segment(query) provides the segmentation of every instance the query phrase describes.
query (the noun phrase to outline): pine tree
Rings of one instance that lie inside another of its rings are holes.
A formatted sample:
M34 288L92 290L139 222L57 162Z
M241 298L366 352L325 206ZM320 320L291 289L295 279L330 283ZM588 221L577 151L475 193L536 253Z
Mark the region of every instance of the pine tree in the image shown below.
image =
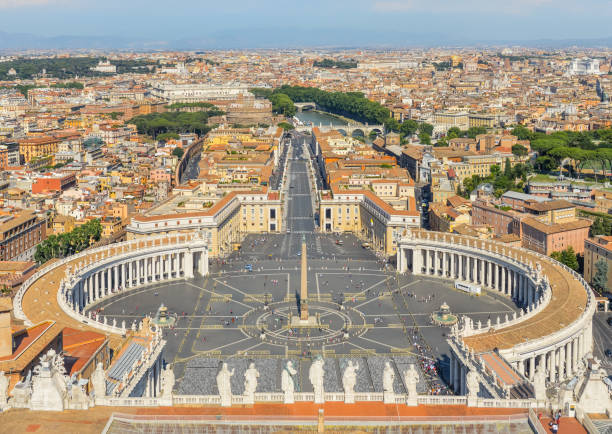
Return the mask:
M594 289L601 293L602 292L607 291L607 286L608 282L607 281L608 267L607 263L604 259L600 259L595 263L596 271L595 275L593 277L592 284Z

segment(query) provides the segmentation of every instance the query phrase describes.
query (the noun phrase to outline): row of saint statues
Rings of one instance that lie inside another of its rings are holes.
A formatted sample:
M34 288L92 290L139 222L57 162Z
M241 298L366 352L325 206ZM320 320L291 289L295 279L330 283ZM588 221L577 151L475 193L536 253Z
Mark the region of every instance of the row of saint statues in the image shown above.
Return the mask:
M324 381L325 371L324 367L325 361L321 356L317 356L313 361L309 369L308 377L313 389L315 403L324 403ZM222 406L230 406L232 401L231 378L234 374L234 369L230 369L224 361L216 377L217 387ZM281 374L281 389L284 395L284 403L295 403L295 384L297 372L292 361L286 361ZM349 360L344 370L342 378L342 384L345 396L345 402L350 403L355 402L355 389L359 364ZM254 403L259 375L254 363L251 362L244 375L244 387L243 404ZM384 399L389 402L393 401L395 395L393 386L396 374L389 361L386 361L382 378ZM411 364L404 374L404 378L408 397L417 398L417 384L419 380L419 375L414 364Z

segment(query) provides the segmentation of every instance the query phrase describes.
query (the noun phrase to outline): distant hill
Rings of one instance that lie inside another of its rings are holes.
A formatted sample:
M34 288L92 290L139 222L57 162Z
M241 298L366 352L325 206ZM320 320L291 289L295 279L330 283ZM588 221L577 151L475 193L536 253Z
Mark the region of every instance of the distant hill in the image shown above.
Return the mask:
M528 47L548 48L583 47L612 47L612 37L607 37L592 39L550 39L528 40L481 41L462 39L461 35L436 33L426 34L416 34L405 32L366 31L355 29L320 28L300 29L288 28L277 28L229 29L210 33L201 37L170 40L151 40L139 38L135 39L118 36L75 36L67 35L48 37L35 35L30 33L10 33L0 31L0 51L8 52L33 49L42 50L73 50L84 49L113 50L153 50L172 49L181 50L249 48L311 48L315 47L336 48L388 48L474 46L480 47L516 45Z

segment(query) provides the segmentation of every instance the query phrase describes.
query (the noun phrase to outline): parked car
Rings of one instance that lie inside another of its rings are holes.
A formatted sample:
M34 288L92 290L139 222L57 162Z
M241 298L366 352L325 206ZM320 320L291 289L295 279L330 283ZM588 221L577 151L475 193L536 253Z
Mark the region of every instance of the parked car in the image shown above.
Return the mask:
M605 356L608 358L612 358L612 350L610 349L606 349L605 352Z

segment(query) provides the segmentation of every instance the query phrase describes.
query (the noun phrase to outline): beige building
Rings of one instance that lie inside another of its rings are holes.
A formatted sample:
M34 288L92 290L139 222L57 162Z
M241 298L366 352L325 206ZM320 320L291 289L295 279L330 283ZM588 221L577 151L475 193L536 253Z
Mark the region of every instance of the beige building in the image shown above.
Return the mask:
M420 227L420 214L416 207L414 197L408 198L407 209L398 210L394 208L371 191L365 190L352 190L342 191L338 189L334 189L321 194L320 206L319 210L322 232L348 232L357 235L366 243L370 244L373 249L386 255L394 255L396 250L396 239L407 228Z
M144 215L133 216L130 223L126 228L128 240L148 236L165 234L169 235L188 232L201 231L209 241L209 257L225 256L238 247L245 235L249 233L274 233L282 230L282 204L279 194L274 192L270 193L260 192L231 192L215 203L211 201L199 200L199 209L195 209L193 205L197 200L192 201L188 204L187 199L171 211L159 214L154 210Z
M589 284L592 284L594 275L598 272L595 264L602 259L608 264L607 283L607 290L609 291L612 284L612 236L599 236L593 239L585 239L584 244L584 277Z

